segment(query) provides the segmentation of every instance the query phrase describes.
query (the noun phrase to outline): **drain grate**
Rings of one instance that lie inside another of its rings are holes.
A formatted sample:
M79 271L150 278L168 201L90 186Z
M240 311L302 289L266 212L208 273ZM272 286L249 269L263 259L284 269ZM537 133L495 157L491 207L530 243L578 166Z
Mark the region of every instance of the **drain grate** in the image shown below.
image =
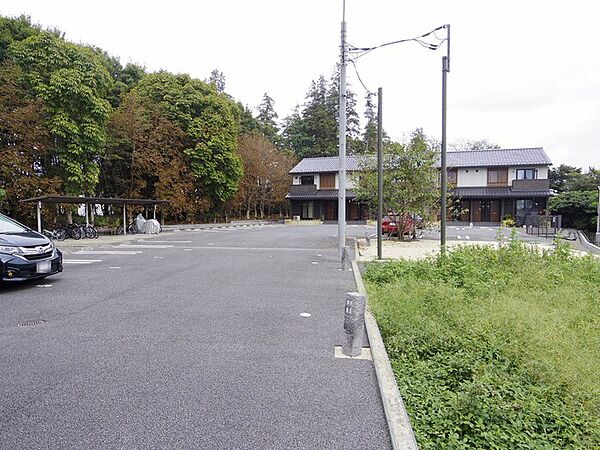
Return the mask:
M37 320L29 320L22 322L18 324L18 327L30 327L40 325L45 323L47 321L39 319Z

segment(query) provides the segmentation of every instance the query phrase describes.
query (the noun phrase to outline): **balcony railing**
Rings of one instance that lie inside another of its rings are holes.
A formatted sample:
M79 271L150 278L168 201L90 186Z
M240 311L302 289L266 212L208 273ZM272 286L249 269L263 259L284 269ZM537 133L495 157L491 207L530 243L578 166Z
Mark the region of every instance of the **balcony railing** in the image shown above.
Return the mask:
M549 179L520 180L512 180L512 191L540 191L549 189Z
M308 185L290 185L289 188L289 194L292 195L304 195L313 194L315 193L317 189L316 185L312 184Z

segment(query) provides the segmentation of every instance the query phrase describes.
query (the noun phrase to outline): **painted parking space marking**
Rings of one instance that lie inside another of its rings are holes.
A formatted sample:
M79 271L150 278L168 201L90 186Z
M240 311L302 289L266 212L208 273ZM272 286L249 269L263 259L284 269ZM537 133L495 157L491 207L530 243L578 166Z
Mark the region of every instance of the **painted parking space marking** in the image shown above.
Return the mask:
M122 244L118 246L113 246L113 248L152 248L161 249L172 248L175 246L173 245L167 245L161 244L157 245L141 244Z
M465 236L466 241L467 240L470 240L470 236Z
M461 240L459 239L461 239L461 235L457 235L457 239Z
M192 243L192 241L190 240L153 240L150 242L154 243L167 244L183 244ZM140 241L142 240L137 240Z
M134 255L138 254L143 253L142 251L112 250L79 250L81 251L72 252L72 254L83 255Z
M154 256L153 259L163 259L163 257L161 256Z
M75 264L84 265L96 263L103 261L100 259L92 259L88 260L82 259L63 259L63 264Z
M119 266L110 266L109 269L113 270L117 270L122 268Z
M366 347L361 348L361 354L355 357L348 356L343 353L341 346L334 346L334 357L344 359L367 360L372 360L371 348Z
M39 284L35 286L38 288L51 288L52 286L52 284Z
M302 312L304 313L300 313L301 318L302 317L306 317L305 318L311 317L311 314L306 312Z

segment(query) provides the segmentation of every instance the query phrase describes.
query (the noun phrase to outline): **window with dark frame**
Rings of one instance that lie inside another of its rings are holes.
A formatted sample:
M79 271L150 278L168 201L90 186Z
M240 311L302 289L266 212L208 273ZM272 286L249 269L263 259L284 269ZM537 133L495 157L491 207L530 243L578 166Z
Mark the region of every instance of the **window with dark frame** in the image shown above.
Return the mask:
M516 179L519 180L532 180L537 179L537 170L535 169L528 168L526 169L517 169L516 172Z
M314 175L302 175L304 176L300 176L300 184L303 185L313 185L315 184L314 179Z

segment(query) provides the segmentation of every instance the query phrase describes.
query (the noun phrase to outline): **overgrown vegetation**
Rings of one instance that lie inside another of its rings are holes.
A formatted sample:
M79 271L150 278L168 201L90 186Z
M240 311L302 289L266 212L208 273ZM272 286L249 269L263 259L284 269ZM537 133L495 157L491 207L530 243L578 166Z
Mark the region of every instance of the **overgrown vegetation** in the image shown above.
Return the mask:
M554 251L539 251L512 239L498 248L477 246L460 247L446 254L420 261L401 261L382 264L372 263L366 269L366 278L371 307L379 323L399 386L421 448L489 448L496 449L519 448L598 448L600 444L600 359L600 261L591 257L573 257L565 245L559 243Z

